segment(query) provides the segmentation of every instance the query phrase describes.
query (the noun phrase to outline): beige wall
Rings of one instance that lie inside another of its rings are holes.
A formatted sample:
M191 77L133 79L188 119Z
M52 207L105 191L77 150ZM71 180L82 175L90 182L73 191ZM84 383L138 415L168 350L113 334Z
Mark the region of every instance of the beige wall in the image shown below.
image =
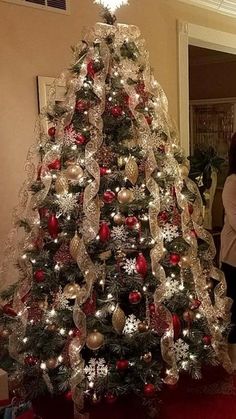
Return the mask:
M67 66L70 60L70 46L76 43L80 38L80 34L84 25L93 25L99 18L98 7L93 5L91 0L71 0L71 16L47 12L36 9L5 3L0 0L0 38L1 42L0 89L1 97L0 130L1 139L0 190L1 203L0 214L0 249L10 227L11 210L17 201L17 193L24 178L23 166L27 150L33 140L34 123L37 111L36 75L54 76ZM139 26L147 42L151 60L156 76L161 83L168 96L172 115L177 119L178 112L177 59L177 47L176 20L179 19L225 31L236 33L236 20L180 3L176 0L130 0L130 6L122 9L118 14L119 20L125 22L135 24Z

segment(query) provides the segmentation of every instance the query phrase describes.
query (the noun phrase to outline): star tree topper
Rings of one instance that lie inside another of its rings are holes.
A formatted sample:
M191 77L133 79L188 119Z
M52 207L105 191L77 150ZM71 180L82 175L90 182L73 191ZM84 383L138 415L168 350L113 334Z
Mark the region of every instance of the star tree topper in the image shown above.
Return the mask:
M119 8L124 5L126 5L128 4L128 0L94 0L94 3L99 4L105 8L106 8L113 14Z

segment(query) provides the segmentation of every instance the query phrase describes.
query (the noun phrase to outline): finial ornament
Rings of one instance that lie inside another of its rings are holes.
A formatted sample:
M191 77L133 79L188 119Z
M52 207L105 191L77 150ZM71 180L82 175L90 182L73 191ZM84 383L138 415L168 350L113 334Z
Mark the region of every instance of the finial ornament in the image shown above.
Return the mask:
M124 5L126 5L128 4L128 0L94 0L94 3L99 4L105 8L109 10L110 13L114 14L117 9Z

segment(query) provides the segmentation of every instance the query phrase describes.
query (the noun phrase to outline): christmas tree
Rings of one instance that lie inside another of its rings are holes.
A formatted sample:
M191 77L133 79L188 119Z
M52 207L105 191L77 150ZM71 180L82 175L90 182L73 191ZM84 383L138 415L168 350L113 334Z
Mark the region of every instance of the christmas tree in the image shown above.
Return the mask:
M62 78L66 86L65 101L55 104L55 85L51 92L51 102L46 111L49 128L45 131L45 118L41 117L38 124L39 142L30 150L26 165L28 178L21 193L21 203L15 215L15 224L8 252L16 242L16 233L19 227L24 227L26 235L15 248L19 280L2 293L1 340L2 366L10 371L10 387L17 393L19 387L24 397L33 398L44 392L71 394L79 411L89 402L95 403L103 398L110 404L126 394L140 395L147 404L153 405L163 382L169 385L176 384L180 371L187 371L195 378L200 378L202 364L221 364L230 371L227 347L230 301L226 297L225 277L213 264L215 252L212 236L202 228L201 199L196 186L188 177L188 163L179 147L176 132L168 115L168 104L165 94L151 74L148 54L137 27L115 23L114 9L127 1L95 1L108 7L105 13L106 23L98 23L90 30L81 44L73 49L74 61L70 69ZM35 177L34 163L35 153L40 157Z

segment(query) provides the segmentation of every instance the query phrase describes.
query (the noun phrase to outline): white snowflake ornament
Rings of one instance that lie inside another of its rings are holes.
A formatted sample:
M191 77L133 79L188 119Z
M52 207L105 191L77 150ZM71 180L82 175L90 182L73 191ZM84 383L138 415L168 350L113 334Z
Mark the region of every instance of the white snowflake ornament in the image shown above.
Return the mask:
M67 215L73 211L78 204L78 194L66 193L62 195L60 195L58 196L57 201L56 201L59 207L61 214L66 215Z
M164 227L162 229L162 235L164 239L168 242L170 242L175 238L179 237L178 227L169 223L166 223Z
M97 358L91 358L88 363L89 364L84 367L84 372L89 382L91 382L97 379L98 378L106 376L108 371L108 367L107 367L105 359L103 358L95 359Z
M174 350L177 362L186 360L187 358L188 360L189 352L189 345L183 340L182 339L178 339L174 344Z
M111 13L114 13L116 10L117 9L124 5L126 5L128 4L128 0L94 0L94 3L102 5L103 7L108 9Z
M128 238L128 234L124 226L116 226L118 227L113 227L111 233L111 238L116 241L118 241L125 242L127 239Z
M123 268L128 275L131 275L137 273L136 268L136 260L135 258L133 259L126 259L125 264L124 262Z
M180 289L180 284L178 280L174 280L170 277L167 277L166 280L166 285L165 298L169 299L173 297L175 294L179 293Z
M66 128L64 132L64 138L63 136L64 145L66 145L68 146L72 144L76 141L77 134L73 127L74 126L70 126Z
M145 191L143 187L137 185L133 187L132 190L134 196L134 200L137 201L143 200L144 199L146 195L145 196Z
M126 319L125 328L124 326L123 333L126 334L131 334L137 332L138 328L138 324L140 323L140 320L135 317L135 315L131 314Z
M59 290L57 294L56 295L55 301L54 303L56 308L60 310L61 309L71 310L72 312L73 308L70 304L68 300L68 299L63 292L62 288L63 287L59 286Z

